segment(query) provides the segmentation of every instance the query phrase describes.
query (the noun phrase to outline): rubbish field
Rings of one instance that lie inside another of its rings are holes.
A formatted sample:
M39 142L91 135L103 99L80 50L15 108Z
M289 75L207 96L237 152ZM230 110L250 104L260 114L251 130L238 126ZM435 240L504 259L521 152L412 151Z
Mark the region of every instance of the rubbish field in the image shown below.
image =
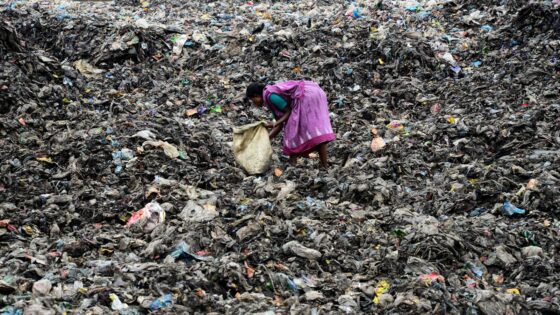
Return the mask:
M9 1L2 1L0 17L0 314L411 314L560 314L560 1L495 0L365 1L175 1ZM316 81L327 94L331 122L338 139L328 144L330 168L321 170L316 153L292 167L281 151L280 139L273 140L273 162L266 174L249 175L237 164L232 151L233 128L272 118L270 112L247 102L244 91L251 81L269 83L303 79Z

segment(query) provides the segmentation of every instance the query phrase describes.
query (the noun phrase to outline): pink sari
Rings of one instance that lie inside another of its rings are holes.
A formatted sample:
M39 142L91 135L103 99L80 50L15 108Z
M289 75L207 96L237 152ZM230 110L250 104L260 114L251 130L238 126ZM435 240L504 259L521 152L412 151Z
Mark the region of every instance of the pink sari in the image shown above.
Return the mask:
M277 119L285 115L269 102L269 96L273 93L280 95L291 105L291 113L283 129L284 134L283 139L283 153L289 156L305 156L315 149L319 144L335 140L336 136L332 129L329 115L328 102L325 94L318 84L312 81L289 81L281 83L266 86L263 95L264 102L269 109L273 111Z

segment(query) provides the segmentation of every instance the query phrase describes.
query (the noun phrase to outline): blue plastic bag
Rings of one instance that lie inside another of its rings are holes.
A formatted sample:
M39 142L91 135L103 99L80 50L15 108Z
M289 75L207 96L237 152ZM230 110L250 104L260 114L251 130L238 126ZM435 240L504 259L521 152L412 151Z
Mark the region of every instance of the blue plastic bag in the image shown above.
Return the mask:
M509 201L505 201L503 205L504 211L504 213L508 216L512 216L516 214L525 214L525 210L523 209L518 208L510 203Z
M171 305L173 301L172 300L172 295L170 294L166 294L161 297L153 301L150 305L150 309L154 311L164 308Z

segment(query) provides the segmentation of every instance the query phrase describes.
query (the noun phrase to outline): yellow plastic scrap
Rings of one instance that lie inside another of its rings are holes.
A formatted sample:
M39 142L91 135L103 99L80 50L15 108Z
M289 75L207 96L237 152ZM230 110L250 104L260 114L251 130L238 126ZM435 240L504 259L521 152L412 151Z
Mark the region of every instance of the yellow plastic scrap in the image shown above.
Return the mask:
M249 205L252 201L252 199L248 198L244 198L240 200L240 204L243 205Z
M452 116L451 116L446 120L451 124L455 124L456 122L456 118Z
M478 183L478 179L474 178L473 179L469 179L468 182L472 185L474 185Z
M519 289L515 288L509 288L511 289L507 289L506 292L506 293L516 295L520 295L520 293Z
M119 216L119 220L121 220L123 222L127 222L128 218L128 216L124 214L123 214Z
M30 236L33 236L39 234L39 232L33 227L29 225L24 225L22 228L25 233Z
M45 162L50 164L54 164L53 160L49 157L43 156L41 157L37 157L36 160L39 161Z
M387 128L392 129L402 130L404 129L404 125L401 121L397 120L392 120L387 126Z
M376 289L375 290L375 296L373 300L374 305L379 303L379 298L381 295L389 290L390 286L388 282L384 280L381 280L378 284Z

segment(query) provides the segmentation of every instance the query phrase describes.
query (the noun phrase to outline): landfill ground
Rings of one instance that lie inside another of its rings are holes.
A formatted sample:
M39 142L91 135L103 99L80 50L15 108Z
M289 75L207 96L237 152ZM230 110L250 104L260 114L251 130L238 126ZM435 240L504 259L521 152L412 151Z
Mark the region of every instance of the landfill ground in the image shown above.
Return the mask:
M560 314L560 1L480 0L376 1L159 1L0 1L0 315L53 314ZM245 87L252 81L277 82L292 79L313 79L326 91L337 140L329 145L330 168L323 172L315 155L291 168L275 139L272 167L262 176L248 176L233 159L232 128L272 117L244 100Z

